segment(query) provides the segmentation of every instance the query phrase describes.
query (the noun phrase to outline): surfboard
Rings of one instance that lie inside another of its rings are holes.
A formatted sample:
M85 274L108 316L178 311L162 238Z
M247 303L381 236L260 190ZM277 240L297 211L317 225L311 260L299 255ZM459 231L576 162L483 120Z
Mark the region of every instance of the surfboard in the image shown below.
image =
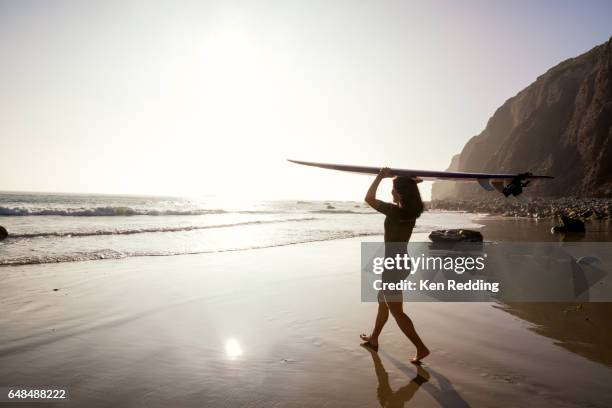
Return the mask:
M540 179L552 179L552 176L544 175L534 175L530 173L484 173L462 172L438 171L409 169L389 168L394 176L419 178L425 180L471 181L476 181L487 191L497 190L507 195L504 191L508 186L525 181L521 187L525 187L531 180ZM350 165L322 163L304 161L289 159L287 161L297 164L321 168L361 174L379 174L381 167L358 166ZM523 191L514 190L519 194L509 193L513 195L519 195Z

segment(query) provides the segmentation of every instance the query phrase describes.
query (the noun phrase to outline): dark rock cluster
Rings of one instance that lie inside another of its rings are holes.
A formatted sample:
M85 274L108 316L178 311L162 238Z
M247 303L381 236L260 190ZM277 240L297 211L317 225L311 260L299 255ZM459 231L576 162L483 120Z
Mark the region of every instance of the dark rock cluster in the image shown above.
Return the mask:
M543 218L559 217L563 215L571 218L580 218L585 220L594 219L612 219L612 199L604 198L593 198L589 199L568 197L554 199L534 198L527 202L501 197L497 198L470 199L460 200L435 200L429 203L429 209L438 210L463 211L474 213L520 217Z

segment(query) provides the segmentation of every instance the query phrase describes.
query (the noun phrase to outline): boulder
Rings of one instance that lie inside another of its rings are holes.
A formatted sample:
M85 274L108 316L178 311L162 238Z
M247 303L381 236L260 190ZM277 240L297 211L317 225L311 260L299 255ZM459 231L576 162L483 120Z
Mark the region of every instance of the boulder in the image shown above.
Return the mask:
M552 232L586 232L585 224L582 220L563 215L560 215L560 224L552 228Z
M437 243L464 242L482 242L483 238L482 234L478 231L469 230L465 229L450 229L448 230L436 230L431 232L429 236L432 242Z

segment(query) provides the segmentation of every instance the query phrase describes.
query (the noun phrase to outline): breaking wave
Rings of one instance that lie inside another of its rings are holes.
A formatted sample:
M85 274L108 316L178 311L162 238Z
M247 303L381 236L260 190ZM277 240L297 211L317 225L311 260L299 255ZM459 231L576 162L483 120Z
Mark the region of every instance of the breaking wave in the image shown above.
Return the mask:
M365 211L345 210L327 209L323 209L321 210L313 210L309 211L310 213L329 214L373 214L376 212L372 211Z
M233 227L249 225L282 223L287 222L301 222L318 220L312 216L306 218L296 218L276 220L269 220L249 221L234 223L212 225L192 226L166 227L143 228L133 229L100 230L90 231L72 231L50 232L40 232L16 234L11 234L9 238L18 239L49 237L81 237L90 236L113 235L128 235L146 233L184 232L188 231L209 229Z
M0 266L17 266L43 264L72 262L109 259L120 259L132 257L159 256L169 256L216 253L253 250L293 245L311 242L327 241L365 236L379 235L381 233L345 231L336 231L329 235L321 237L308 238L258 246L253 246L238 248L227 248L215 250L189 251L167 252L149 252L145 251L135 252L124 252L112 250L104 250L88 252L81 252L59 255L46 255L26 257L19 257L10 259L0 260Z
M45 209L37 208L33 209L25 208L18 208L0 207L0 216L97 216L125 216L146 215L150 216L177 215L193 215L216 214L222 214L227 212L220 209L205 209L183 210L178 210L134 209L130 207L116 206L109 206L107 207L99 207L87 209L85 208L51 209Z

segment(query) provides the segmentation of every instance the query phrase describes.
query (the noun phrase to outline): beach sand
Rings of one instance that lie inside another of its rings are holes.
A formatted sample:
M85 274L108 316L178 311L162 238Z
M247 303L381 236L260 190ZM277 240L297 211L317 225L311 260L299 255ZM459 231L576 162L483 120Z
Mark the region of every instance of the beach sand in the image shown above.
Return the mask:
M72 402L54 404L60 406L283 407L371 407L380 406L457 407L514 407L519 406L612 407L609 331L603 333L598 320L583 329L584 309L564 313L566 305L506 305L487 303L406 303L404 307L433 353L420 368L408 363L415 350L391 318L384 330L378 355L360 347L359 333L370 332L377 305L360 301L360 239L348 239L245 251L166 257L150 257L3 268L0 290L0 386L59 386L68 388ZM19 403L17 407L51 405ZM498 224L487 225L493 235ZM412 240L426 239L422 234Z

